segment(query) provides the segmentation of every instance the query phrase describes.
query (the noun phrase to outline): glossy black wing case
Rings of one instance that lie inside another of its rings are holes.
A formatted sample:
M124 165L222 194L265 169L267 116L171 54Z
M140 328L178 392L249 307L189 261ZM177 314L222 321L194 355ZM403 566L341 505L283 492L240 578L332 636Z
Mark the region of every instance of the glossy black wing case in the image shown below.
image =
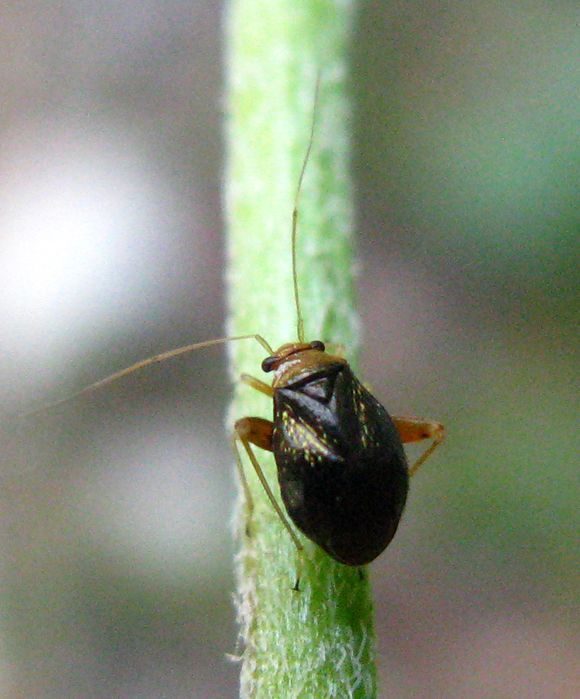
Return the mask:
M397 431L387 411L355 377L348 364L336 362L275 390L273 444L282 498L292 520L301 531L338 561L350 565L363 565L375 559L394 537L407 498L409 477L406 457Z

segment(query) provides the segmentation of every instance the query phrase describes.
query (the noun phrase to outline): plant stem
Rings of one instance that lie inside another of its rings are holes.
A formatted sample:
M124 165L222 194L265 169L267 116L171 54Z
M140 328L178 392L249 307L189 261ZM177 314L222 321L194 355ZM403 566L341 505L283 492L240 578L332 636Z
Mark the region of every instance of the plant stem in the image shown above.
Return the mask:
M290 233L292 208L300 168L307 148L317 73L321 74L315 138L301 198L297 246L298 276L307 340L320 339L345 345L351 364L357 341L353 286L352 199L349 166L350 99L347 86L349 43L353 3L346 0L231 0L228 19L228 99L226 188L228 239L229 334L261 333L273 347L296 340L296 312L293 299ZM296 551L248 464L245 469L255 505L249 524L245 508L240 504L241 549L238 560L238 609L245 646L241 676L241 696L262 699L350 697L369 699L375 696L374 643L371 600L367 575L332 560L312 543L305 541L306 553L299 593L291 591L296 573ZM272 419L272 401L246 386L238 386L229 418L255 415ZM230 344L231 372L236 380L242 372L258 375L264 349L249 340ZM259 450L258 459L279 499L275 465L271 455Z

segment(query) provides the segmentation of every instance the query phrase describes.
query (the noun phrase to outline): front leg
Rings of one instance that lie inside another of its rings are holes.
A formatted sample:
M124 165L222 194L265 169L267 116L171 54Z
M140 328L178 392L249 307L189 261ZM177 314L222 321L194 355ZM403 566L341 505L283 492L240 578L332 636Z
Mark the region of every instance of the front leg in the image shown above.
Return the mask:
M445 437L445 428L441 423L420 418L410 417L399 417L393 416L392 419L403 443L411 443L429 439L433 440L431 445L422 453L409 470L409 475L414 475L419 468L440 444L441 444Z
M274 390L271 385L267 384L259 379L247 374L242 374L240 378L242 382L248 385L258 391L272 398L274 395Z

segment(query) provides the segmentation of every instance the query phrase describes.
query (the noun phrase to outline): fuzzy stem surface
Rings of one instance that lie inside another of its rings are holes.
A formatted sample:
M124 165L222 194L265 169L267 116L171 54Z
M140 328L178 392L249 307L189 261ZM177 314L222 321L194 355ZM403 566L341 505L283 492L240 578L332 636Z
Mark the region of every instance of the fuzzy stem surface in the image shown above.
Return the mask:
M348 88L350 37L354 1L326 0L231 0L226 23L227 64L227 149L226 180L228 335L259 333L274 347L298 339L292 281L291 216L298 178L308 143L317 73L321 74L314 143L301 194L296 252L298 280L307 340L319 339L344 345L350 363L356 366L357 318L354 306L352 189L349 175L351 102ZM241 674L241 697L255 699L342 698L371 699L376 696L372 602L367 573L339 564L299 534L306 548L299 593L291 591L296 573L296 549L246 460L245 469L255 506L249 523L241 489L237 527L242 547L238 555L238 612L244 646ZM235 419L246 415L272 419L272 400L238 382L228 421L229 429ZM260 370L265 349L250 340L229 344L231 378L247 373L265 379ZM273 455L255 450L276 498L280 498Z

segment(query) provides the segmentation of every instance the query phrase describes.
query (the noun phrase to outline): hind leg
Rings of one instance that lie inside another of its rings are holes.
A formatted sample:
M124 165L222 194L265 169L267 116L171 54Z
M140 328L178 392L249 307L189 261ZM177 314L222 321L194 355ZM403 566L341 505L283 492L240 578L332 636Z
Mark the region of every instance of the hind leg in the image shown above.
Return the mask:
M429 458L435 449L444 441L445 435L445 429L443 425L435 421L411 417L392 417L393 421L404 444L416 442L431 438L432 442L409 469L409 474L414 475L422 464Z

